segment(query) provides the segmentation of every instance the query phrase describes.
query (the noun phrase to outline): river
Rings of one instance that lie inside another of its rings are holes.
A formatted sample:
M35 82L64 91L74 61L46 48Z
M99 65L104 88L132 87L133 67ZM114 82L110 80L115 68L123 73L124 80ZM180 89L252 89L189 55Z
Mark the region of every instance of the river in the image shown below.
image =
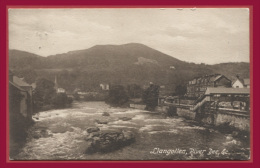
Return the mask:
M119 108L111 107L103 102L74 102L71 108L65 109L52 110L41 112L36 116L34 116L35 123L29 131L29 136L26 143L14 159L17 160L248 160L250 157L250 150L248 141L242 141L232 134L225 134L221 133L217 130L200 126L193 121L178 117L170 118L159 113L142 110L127 108ZM93 126L98 127L102 130L107 130L111 129L132 131L136 139L135 143L115 151L108 153L103 153L85 154L85 138L88 133L86 129ZM119 117L128 117L132 120L124 121L120 120ZM95 120L100 120L108 122L107 124L98 124ZM108 112L111 116L102 116L103 112ZM39 132L43 133L47 136L35 136Z

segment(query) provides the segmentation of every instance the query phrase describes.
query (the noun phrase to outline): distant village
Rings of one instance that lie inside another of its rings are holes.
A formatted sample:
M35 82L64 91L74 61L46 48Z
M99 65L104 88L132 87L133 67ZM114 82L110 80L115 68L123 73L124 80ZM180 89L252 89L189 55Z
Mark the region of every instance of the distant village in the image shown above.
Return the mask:
M220 74L211 74L213 75L208 75L197 77L187 82L186 87L186 93L183 95L165 95L164 86L159 86L159 91L155 111L164 113L168 113L171 115L178 115L190 119L196 120L203 123L216 125L226 123L228 123L235 127L242 129L249 129L250 105L250 79L241 79L238 75L236 80L232 81L225 76ZM9 101L10 107L9 105L10 114L13 118L22 117L26 120L32 120L32 116L34 112L34 98L33 93L36 87L37 87L35 83L28 85L23 78L15 77L11 71L9 73L9 94L10 98ZM63 88L59 87L56 76L54 82L54 87L56 94L64 94L68 97L74 100L84 100L86 101L91 100L104 101L109 94L110 89L110 85L106 83L99 83L100 91L82 91L76 87L74 92L68 92ZM147 109L146 104L142 103L141 98L134 98L130 100L129 108ZM144 86L144 89L154 85L151 81L150 86Z

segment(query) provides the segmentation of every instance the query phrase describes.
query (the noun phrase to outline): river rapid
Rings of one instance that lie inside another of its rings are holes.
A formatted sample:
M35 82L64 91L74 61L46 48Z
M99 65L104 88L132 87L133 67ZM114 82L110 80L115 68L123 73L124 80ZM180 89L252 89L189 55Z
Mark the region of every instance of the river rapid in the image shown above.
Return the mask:
M103 102L74 102L71 108L65 109L52 110L41 112L36 116L34 116L35 123L29 131L29 135L26 143L15 157L11 159L18 160L246 160L250 159L250 150L248 141L242 141L232 134L224 134L212 128L207 128L199 125L193 121L178 117L170 118L160 113L128 108L119 108L111 107ZM85 154L86 144L85 138L88 134L86 130L90 127L98 127L102 130L117 130L130 131L134 133L136 141L130 145L115 151L107 153L103 153ZM98 124L96 120L104 121L108 124ZM108 112L111 116L102 116L103 112ZM132 118L127 121L120 120L124 117ZM45 136L36 136L40 133Z

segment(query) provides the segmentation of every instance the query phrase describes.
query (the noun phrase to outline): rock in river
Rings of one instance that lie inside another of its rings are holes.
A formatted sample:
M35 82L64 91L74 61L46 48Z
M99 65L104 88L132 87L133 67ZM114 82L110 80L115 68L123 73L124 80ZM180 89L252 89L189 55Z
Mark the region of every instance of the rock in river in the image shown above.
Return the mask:
M101 131L100 130L98 127L89 127L91 128L87 128L87 132L89 133Z
M111 115L107 112L103 112L102 116L109 116Z
M129 131L121 131L111 130L107 130L105 131L95 132L88 135L89 136L84 139L89 143L85 152L85 153L89 154L99 152L105 152L103 153L111 152L115 150L119 149L125 146L129 145L135 141L135 138L133 133Z
M96 120L95 119L96 123L101 124L108 124L108 121L102 120Z
M126 121L128 121L132 119L133 118L125 117L120 117L119 120Z
M29 132L29 137L31 137L35 139L44 138L52 137L53 135L49 133L46 129L42 129L40 130L33 130L29 131L30 133Z

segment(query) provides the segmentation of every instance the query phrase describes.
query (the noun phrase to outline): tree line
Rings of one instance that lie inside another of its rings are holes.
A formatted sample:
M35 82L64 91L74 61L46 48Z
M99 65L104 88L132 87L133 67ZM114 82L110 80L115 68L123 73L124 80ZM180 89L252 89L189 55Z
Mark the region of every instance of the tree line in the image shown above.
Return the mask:
M56 108L64 108L68 105L72 103L72 98L67 97L66 93L56 93L56 91L54 87L55 85L53 82L44 78L39 78L36 82L36 87L33 93L34 112L37 112L51 109Z

